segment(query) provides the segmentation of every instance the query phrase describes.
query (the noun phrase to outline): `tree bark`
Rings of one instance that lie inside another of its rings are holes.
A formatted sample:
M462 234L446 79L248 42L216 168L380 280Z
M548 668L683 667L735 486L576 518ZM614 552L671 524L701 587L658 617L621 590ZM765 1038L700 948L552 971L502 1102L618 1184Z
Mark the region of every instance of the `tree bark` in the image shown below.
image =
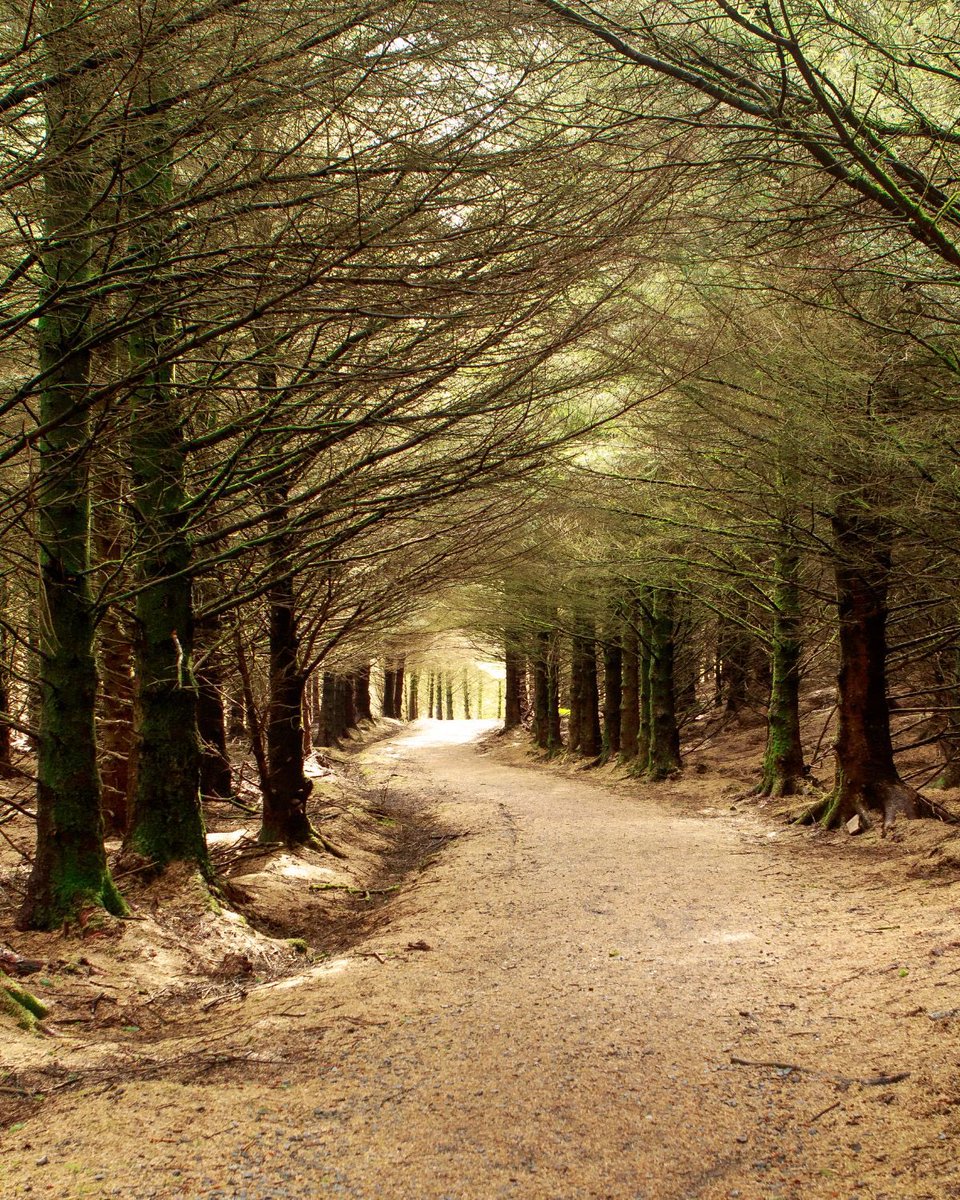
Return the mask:
M623 663L623 652L619 622L614 618L606 635L603 647L604 675L603 730L602 754L605 760L619 754L621 746L622 723Z
M397 678L397 670L393 667L384 667L383 693L381 710L383 718L397 718L399 715L396 702Z
M575 621L575 629L572 641L571 670L571 694L575 696L578 716L578 742L575 748L587 758L595 758L600 755L602 747L599 707L598 671L595 626L589 618L580 615Z
M535 636L534 669L534 734L537 745L551 755L563 747L560 723L559 700L559 675L553 630L548 628L538 630Z
M654 781L665 779L680 768L680 741L675 708L674 677L674 595L665 589L655 588L652 594L652 608L650 620L649 706L649 725L650 737L647 762L647 776Z
M197 687L192 662L194 627L190 544L185 531L186 507L184 428L186 413L176 388L169 353L174 331L165 286L166 246L170 231L169 205L172 194L172 153L163 102L167 96L159 74L147 76L134 92L135 103L156 114L143 118L139 137L131 148L128 215L135 225L130 250L142 269L135 303L145 315L128 340L129 358L141 381L133 390L130 444L137 584L134 656L137 685L137 772L127 844L159 870L172 861L193 862L208 876L210 872L199 794L201 752L197 721Z
M337 715L337 677L331 672L325 670L322 675L318 741L320 745L328 747L338 746L340 733Z
M952 645L938 658L936 674L937 682L941 685L943 701L949 710L946 714L943 728L938 740L944 767L931 786L937 789L949 789L960 787L960 646Z
M404 682L405 676L405 669L404 660L401 658L398 662L394 679L394 691L392 704L393 710L393 715L398 719L403 719Z
M270 546L272 579L267 595L269 610L269 699L266 724L266 748L269 767L269 790L265 796L260 834L261 842L282 842L287 845L308 844L313 840L314 833L307 814L307 802L313 787L303 770L302 711L306 677L300 666L293 548L289 532L288 496L284 488L271 495L268 523L271 533ZM262 392L276 387L275 371L270 365L260 368Z
M859 494L839 496L832 521L834 540L840 655L838 679L838 730L835 746L837 759L834 789L826 804L815 814L827 826L845 823L858 813L867 825L871 814L879 814L885 828L899 815L912 818L929 814L929 803L902 781L895 766L886 687L886 645L887 601L891 563L892 530L882 514L876 511L875 497Z
M135 781L135 772L132 768L134 709L133 639L128 620L121 606L109 603L101 613L97 631L97 658L101 684L98 704L97 727L104 821L109 835L124 836L129 822L129 803ZM100 582L104 582L115 572L122 575L123 564L130 549L128 532L123 517L126 490L120 470L112 457L106 455L94 463L96 504L93 516L93 538ZM117 371L121 356L114 345L101 354L105 369Z
M373 722L370 693L370 666L368 662L357 670L354 697L356 719Z
M640 664L639 659L640 650L638 633L639 611L635 599L631 596L625 606L622 628L622 676L620 757L623 762L632 762L637 759L639 752L640 700L639 673Z
M795 795L801 787L805 773L799 714L800 664L801 651L800 626L799 555L787 542L789 531L782 530L783 542L775 560L771 668L771 688L767 716L767 739L759 795L779 797Z
M40 689L36 853L17 923L20 928L56 929L91 905L121 914L125 908L106 867L95 734L97 682L94 651L94 624L90 591L90 501L83 455L90 435L88 412L90 309L84 290L90 265L89 210L92 188L87 151L80 149L87 133L88 98L83 77L74 78L69 71L82 56L87 6L74 0L53 6L45 36L48 73L53 81L44 94L46 130L43 171L44 193L41 312L36 329L42 384L38 423L48 431L40 442L37 492L40 557Z
M215 656L216 652L211 650L197 672L198 688L198 727L201 743L200 792L203 801L228 799L234 795L231 766L226 735L226 718L222 686L222 672Z

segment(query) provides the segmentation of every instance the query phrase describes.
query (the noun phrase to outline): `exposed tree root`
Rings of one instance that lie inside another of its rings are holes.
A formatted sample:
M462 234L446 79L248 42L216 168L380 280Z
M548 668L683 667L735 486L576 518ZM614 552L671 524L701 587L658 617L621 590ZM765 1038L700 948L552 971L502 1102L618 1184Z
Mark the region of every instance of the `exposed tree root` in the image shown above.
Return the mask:
M802 811L793 821L798 824L816 824L825 829L839 828L855 816L861 817L862 828L870 828L879 816L883 835L890 829L898 817L906 820L933 819L950 824L960 824L960 818L901 780L897 779L874 784L855 792L836 789Z
M803 776L789 775L787 776L776 776L762 780L747 794L764 799L776 799L787 798L801 794L804 789L806 781Z
M3 980L0 984L0 1011L13 1019L20 1028L32 1032L43 1032L40 1022L48 1013L46 1006L31 993L8 980Z

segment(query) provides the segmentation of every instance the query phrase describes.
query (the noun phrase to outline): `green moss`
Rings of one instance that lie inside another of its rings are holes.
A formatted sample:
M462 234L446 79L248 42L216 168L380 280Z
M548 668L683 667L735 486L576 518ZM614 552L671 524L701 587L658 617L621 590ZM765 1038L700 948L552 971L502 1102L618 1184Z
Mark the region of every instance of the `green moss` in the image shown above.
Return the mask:
M308 945L304 939L297 937L293 938L287 939L287 943L291 949L298 953L306 955L309 949Z
M43 1004L29 993L13 984L5 983L0 986L0 1013L5 1013L21 1028L29 1032L37 1032L39 1020L47 1015L47 1009Z
M48 1015L48 1009L43 1002L26 990L11 982L7 982L3 985L6 992L11 998L37 1018L42 1018Z

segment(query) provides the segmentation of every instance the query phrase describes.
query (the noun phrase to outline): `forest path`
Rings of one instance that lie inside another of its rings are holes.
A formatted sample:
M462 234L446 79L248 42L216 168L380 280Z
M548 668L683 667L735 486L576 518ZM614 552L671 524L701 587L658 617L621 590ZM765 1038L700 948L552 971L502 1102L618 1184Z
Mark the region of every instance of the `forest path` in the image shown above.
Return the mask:
M823 844L717 808L696 811L698 778L624 794L592 777L506 764L468 744L491 723L421 722L408 733L370 747L362 757L371 777L435 806L445 829L458 834L391 905L389 919L368 941L301 977L253 990L242 1005L213 1012L199 1037L171 1049L226 1059L189 1083L131 1077L122 1090L67 1094L57 1107L71 1134L42 1166L44 1113L30 1122L31 1144L8 1157L7 1195L262 1198L334 1196L390 1200L689 1199L960 1196L960 1168L953 1145L960 1099L957 1022L938 1015L959 1003L956 888L886 880L882 855L853 860L843 844Z

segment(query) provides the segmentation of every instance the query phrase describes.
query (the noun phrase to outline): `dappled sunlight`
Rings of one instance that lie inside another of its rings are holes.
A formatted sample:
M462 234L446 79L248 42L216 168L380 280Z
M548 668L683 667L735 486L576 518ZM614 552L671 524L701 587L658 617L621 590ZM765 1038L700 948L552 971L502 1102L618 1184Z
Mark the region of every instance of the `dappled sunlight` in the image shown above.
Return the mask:
M207 844L212 847L226 847L237 845L247 839L255 838L255 831L244 827L220 832L207 832L206 837Z

